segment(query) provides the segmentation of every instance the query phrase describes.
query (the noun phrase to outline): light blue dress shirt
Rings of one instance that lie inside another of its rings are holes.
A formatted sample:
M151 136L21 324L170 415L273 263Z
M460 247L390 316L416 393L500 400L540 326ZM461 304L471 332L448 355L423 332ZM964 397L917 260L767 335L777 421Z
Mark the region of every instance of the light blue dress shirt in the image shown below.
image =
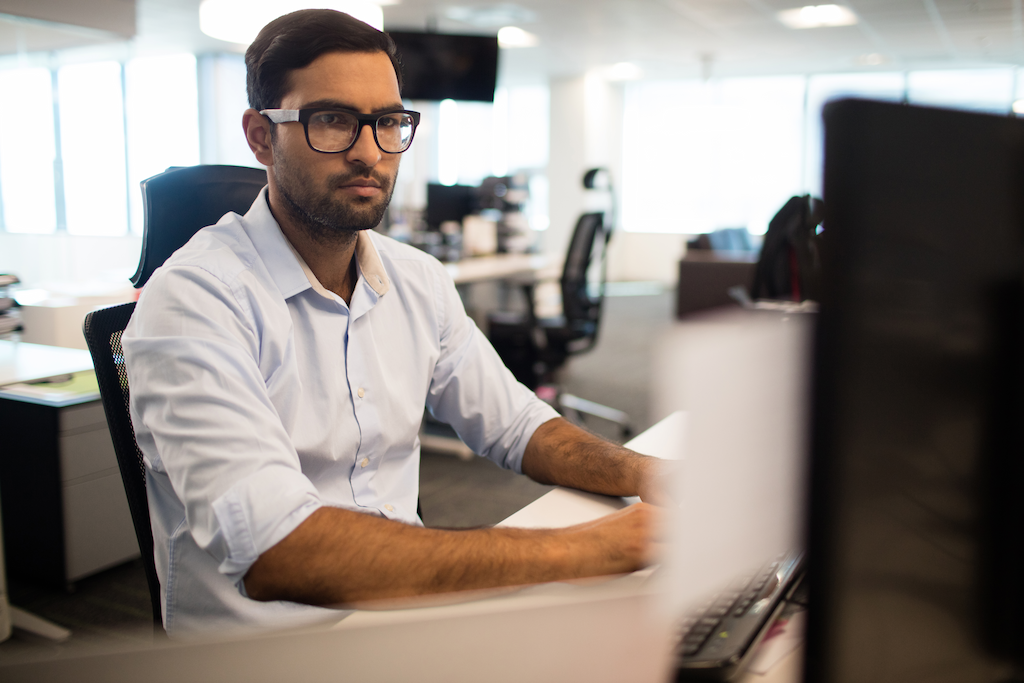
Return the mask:
M145 287L122 341L131 390L131 415L145 463L165 626L171 636L227 630L262 630L336 621L348 613L286 602L257 602L245 596L242 578L259 555L280 541L321 506L341 507L418 525L419 428L424 407L452 426L475 452L518 473L526 445L536 428L558 414L515 379L465 312L449 274L435 258L371 231L359 233L356 252L359 276L350 304L322 287L284 236L269 209L264 190L244 217L232 213L201 231L159 269Z

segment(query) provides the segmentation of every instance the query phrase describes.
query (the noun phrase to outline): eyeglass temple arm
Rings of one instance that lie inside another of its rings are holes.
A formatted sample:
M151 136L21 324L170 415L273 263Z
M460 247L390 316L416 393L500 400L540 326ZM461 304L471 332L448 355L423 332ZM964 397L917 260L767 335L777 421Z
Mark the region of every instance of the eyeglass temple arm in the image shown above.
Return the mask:
M271 121L275 123L294 122L299 121L299 110L287 109L266 109L259 111L260 114L268 117Z

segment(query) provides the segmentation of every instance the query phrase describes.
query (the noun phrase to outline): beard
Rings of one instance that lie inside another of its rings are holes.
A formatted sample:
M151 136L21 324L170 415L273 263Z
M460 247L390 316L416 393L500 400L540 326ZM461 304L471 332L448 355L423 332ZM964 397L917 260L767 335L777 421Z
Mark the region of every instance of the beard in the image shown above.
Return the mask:
M334 175L320 182L301 170L293 167L280 156L275 153L274 173L280 193L286 204L285 208L315 242L325 244L348 242L353 239L358 231L371 229L379 225L388 206L394 189L395 175L389 176L370 168ZM372 179L380 185L381 192L379 198L335 196L334 189L356 179Z

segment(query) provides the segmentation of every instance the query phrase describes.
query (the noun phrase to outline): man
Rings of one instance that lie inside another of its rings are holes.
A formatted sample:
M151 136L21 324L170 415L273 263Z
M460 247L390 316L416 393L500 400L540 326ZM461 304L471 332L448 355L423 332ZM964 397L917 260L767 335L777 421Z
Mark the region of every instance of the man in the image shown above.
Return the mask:
M424 405L454 428L476 452L535 479L612 495L651 495L655 461L597 439L567 423L514 379L465 313L450 278L436 259L373 232L390 200L401 155L411 141L419 115L403 110L395 46L387 36L339 12L308 9L269 23L247 52L249 108L243 115L244 132L256 158L268 168L268 184L244 217L229 214L197 235L151 277L123 339L138 443L145 456L164 622L171 636L225 628L273 628L338 620L342 614L323 605L631 571L646 563L653 512L642 503L593 523L560 530L483 529L464 531L425 529L416 514L419 455L417 433Z

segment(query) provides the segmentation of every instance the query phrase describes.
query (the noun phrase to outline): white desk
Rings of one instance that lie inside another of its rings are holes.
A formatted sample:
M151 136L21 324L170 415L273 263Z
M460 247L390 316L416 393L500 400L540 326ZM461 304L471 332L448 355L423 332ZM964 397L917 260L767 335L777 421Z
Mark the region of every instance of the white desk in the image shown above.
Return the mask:
M31 382L62 375L93 369L93 362L88 351L77 349L40 345L31 343L6 341L0 340L0 386L22 382Z
M559 583L422 599L415 608L356 613L330 630L313 630L215 643L193 644L172 643L144 649L121 645L116 652L0 668L4 681L69 680L84 682L213 680L254 682L290 680L319 681L354 680L440 682L568 681L665 683L670 677L671 632L658 616L657 598L634 576L563 584ZM628 504L622 500L557 489L502 522L546 527L545 514L563 515L564 519L596 516ZM629 442L632 447L652 455L671 455L682 419L672 416ZM741 683L788 683L799 679L800 656L794 652L766 677L745 676ZM575 499L584 510L569 502Z
M501 280L524 276L531 276L547 267L549 263L548 257L544 255L532 254L497 254L489 256L470 257L445 266L457 286L493 280Z
M551 528L588 522L621 509L636 500L608 497L560 487L556 488L501 522L498 526L505 526L525 528ZM680 452L685 422L684 413L678 412L670 415L625 444L625 446L640 453L666 459L678 459ZM764 674L747 672L736 683L792 683L801 679L803 651L801 647L784 656Z

